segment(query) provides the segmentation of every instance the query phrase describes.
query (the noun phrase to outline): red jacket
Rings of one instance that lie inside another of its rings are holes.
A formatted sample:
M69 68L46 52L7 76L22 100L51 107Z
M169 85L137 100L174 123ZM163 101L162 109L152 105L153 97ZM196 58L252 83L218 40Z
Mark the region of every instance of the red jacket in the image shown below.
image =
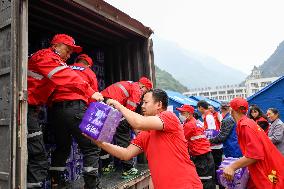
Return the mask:
M210 143L209 141L204 134L204 129L197 126L193 121L187 120L186 121L183 126L184 130L184 135L188 142L189 154L192 156L202 155L207 153L211 151L210 147Z
M54 92L51 98L52 103L53 102L56 102L70 100L82 100L86 102L87 103L89 102L90 96L87 96L81 93L78 93L78 91L75 91L70 88L66 88L65 86L58 86ZM86 81L95 92L98 92L98 86L97 82L96 75L90 68L85 65L81 63L74 63L74 64L70 66L84 81Z
M79 75L66 65L62 60L59 55L55 53L49 48L47 49L43 49L38 51L34 54L32 56L29 60L28 65L28 103L31 105L42 105L47 103L48 98L54 90L56 86L63 86L79 93L83 95L91 96L95 91L90 87L88 83L83 80Z
M260 117L254 121L265 131L266 135L268 135L269 128L269 124L267 120L263 117Z
M106 98L110 98L116 100L126 107L127 108L133 111L134 111L139 103L140 103L142 95L142 91L140 89L138 82L126 81L121 81L111 85L102 91L101 94Z

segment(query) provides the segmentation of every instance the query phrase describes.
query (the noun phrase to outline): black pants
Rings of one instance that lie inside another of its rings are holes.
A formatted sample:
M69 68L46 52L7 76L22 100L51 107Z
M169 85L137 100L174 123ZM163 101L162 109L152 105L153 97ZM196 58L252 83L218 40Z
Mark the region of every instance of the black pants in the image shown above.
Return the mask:
M28 112L27 123L28 131L27 142L28 154L27 175L27 188L42 188L44 182L47 176L48 172L48 162L44 144L43 139L42 131L41 127L39 123L39 117L40 107L32 106L28 106Z
M221 164L222 160L223 150L222 148L220 149L212 149L212 153L214 160L215 166L215 170L217 170ZM223 189L224 188L223 186L219 184L219 189ZM218 182L217 176L216 175L215 180L217 184Z
M126 119L125 119L120 122L113 139L115 144L117 145L125 148L129 146L131 141L131 129L130 125L127 121ZM121 161L122 168L125 172L126 171L130 169L135 165L133 165L134 163L132 158L131 160L125 161Z
M214 189L216 188L215 179L215 175L214 160L212 155L211 152L208 152L208 153L201 155L195 156L191 156L191 160L192 160L196 167L197 173L201 180L203 185L203 189Z
M52 157L51 166L50 170L54 173L55 171L55 181L57 180L59 183L61 178L58 176L58 172L63 172L65 169L66 161L70 154L72 141L72 137L75 139L83 155L83 175L85 183L85 189L91 189L100 188L100 181L98 173L99 161L99 157L100 149L88 139L82 135L82 133L79 127L84 114L87 108L85 102L78 100L74 101L66 101L62 102L54 103L50 110L53 130L55 135L56 146L56 150L53 152Z

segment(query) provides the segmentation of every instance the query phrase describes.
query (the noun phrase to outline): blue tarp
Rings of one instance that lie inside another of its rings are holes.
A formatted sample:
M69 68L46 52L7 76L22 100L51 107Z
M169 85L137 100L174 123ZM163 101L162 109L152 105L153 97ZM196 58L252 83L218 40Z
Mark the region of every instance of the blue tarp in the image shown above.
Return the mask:
M169 107L172 108L172 109L177 116L179 113L176 109L176 108L182 106L180 105L186 104L190 105L196 108L196 106L198 102L198 101L189 98L180 93L172 91L167 90L166 92L169 98Z
M216 109L218 109L220 107L220 103L218 101L209 99L202 96L190 96L189 98L197 101L204 100L211 105Z
M284 117L284 76L283 76L281 77L275 81L258 92L251 96L247 99L250 105L255 104L259 106L264 113L266 113L267 109L270 108L276 108L279 110L282 121Z

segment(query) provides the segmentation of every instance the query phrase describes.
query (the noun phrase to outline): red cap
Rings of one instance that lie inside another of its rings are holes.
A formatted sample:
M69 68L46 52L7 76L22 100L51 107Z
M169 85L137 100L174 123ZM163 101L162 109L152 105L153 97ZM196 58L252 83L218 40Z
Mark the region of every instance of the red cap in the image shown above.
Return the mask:
M86 54L80 54L76 59L76 61L81 60L83 60L87 61L90 66L94 65L93 64L93 62L91 58Z
M236 111L239 110L240 107L244 107L245 109L246 110L242 113L246 113L248 109L248 105L249 106L247 101L244 99L240 97L238 97L234 98L232 101L231 99L230 106L231 108Z
M152 83L149 79L145 77L141 77L139 80L140 83L142 84L149 90L153 88L153 84Z
M175 108L179 111L182 112L188 112L192 114L194 113L194 108L192 106L188 105L183 105L179 108Z
M72 37L65 34L56 34L53 38L51 42L51 44L55 44L62 43L71 47L72 47L74 52L79 53L82 51L82 47L78 46L75 45L75 41Z

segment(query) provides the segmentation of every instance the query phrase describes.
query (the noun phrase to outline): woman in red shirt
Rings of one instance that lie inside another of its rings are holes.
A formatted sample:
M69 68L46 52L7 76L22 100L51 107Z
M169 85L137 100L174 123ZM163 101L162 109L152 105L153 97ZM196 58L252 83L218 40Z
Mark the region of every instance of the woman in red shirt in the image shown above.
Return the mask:
M248 115L249 118L254 120L265 132L267 134L268 134L269 126L268 120L266 116L257 105L251 105L250 108Z
M246 115L248 108L248 102L244 99L239 97L234 99L230 102L231 114L237 124L237 129L238 141L240 145L241 150L243 154L243 157L228 166L224 170L224 175L228 180L232 180L236 170L243 167L248 167L250 174L250 179L247 188L250 189L258 188L273 189L284 189L284 158L282 155L273 144L265 133L253 120L249 119Z

